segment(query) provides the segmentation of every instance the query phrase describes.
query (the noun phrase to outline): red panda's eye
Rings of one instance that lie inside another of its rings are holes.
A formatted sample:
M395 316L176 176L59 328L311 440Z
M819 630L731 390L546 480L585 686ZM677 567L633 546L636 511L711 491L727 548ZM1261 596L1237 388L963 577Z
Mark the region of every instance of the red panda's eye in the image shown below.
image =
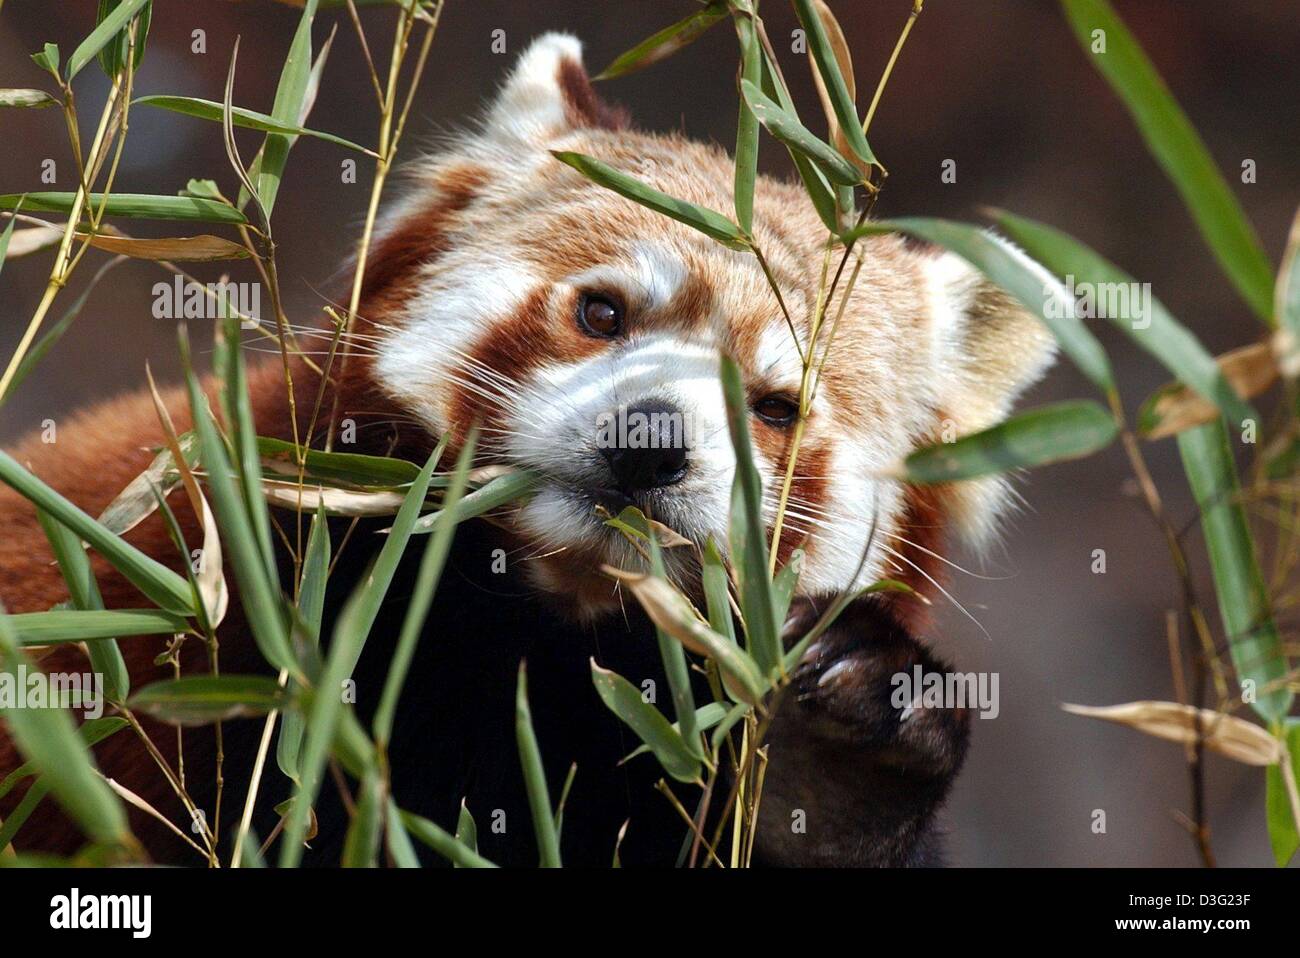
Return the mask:
M786 397L778 395L770 395L759 400L753 404L753 410L758 417L770 425L784 427L792 425L798 414L798 405Z
M578 305L578 321L581 328L590 335L605 337L617 336L622 324L622 309L615 301L608 297L596 294L584 294L580 299Z

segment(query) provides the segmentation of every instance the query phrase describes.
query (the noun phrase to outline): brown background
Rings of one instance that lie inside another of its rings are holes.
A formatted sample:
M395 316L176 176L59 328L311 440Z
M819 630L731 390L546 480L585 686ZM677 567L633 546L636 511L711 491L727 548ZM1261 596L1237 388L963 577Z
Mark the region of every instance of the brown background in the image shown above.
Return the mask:
M1181 749L1125 730L1066 716L1057 706L1064 701L1100 704L1173 696L1162 628L1176 587L1159 539L1123 486L1127 472L1118 448L1087 461L1043 469L1021 486L1026 503L993 556L962 560L989 579L957 574L952 589L989 633L949 610L941 615L939 645L962 669L995 670L1001 678L1001 717L976 723L974 749L950 807L954 857L960 865L1194 865L1192 844L1170 813L1189 804ZM1216 353L1258 336L1260 328L1222 278L1171 187L1145 151L1125 112L1080 51L1055 5L1045 0L928 0L873 125L872 144L892 172L877 213L977 219L981 205L1002 206L1071 231L1140 278ZM1275 263L1300 196L1296 114L1300 17L1290 0L1118 0L1117 5L1208 142ZM546 3L450 0L403 151L408 157L475 111L531 36L548 29L568 29L583 38L593 68L695 7L689 0L550 0ZM69 334L3 411L3 442L85 403L141 383L145 359L167 376L176 370L173 324L151 318L150 286L167 275L146 264L127 264L99 289ZM298 12L277 3L159 0L137 90L220 99L231 46L242 36L236 102L267 111ZM275 214L289 314L306 317L339 289L333 272L354 243L369 188L368 163L361 162L356 186L339 184L340 149L303 139L293 153ZM627 104L640 124L729 143L734 133L734 34L724 25L657 69L606 84L606 94ZM212 177L230 194L235 188L215 124L134 110L117 190L172 193L192 177ZM8 0L0 17L0 87L41 86L43 77L27 57L46 41L59 42L65 59L93 24L94 1ZM57 111L0 111L0 192L73 188L73 168ZM1261 773L1210 758L1208 796L1216 849L1223 865L1268 864ZM311 125L367 144L375 139L375 108L357 42L344 14L329 10L318 18L316 46L335 21L341 25ZM832 0L852 45L861 87L872 88L910 6L909 0ZM43 289L47 255L7 263L0 281L0 355L8 357ZM1131 409L1166 377L1120 336L1100 328ZM1192 517L1175 449L1168 442L1148 448L1157 480L1180 520ZM1063 364L1028 398L1030 403L1091 394L1080 374ZM774 42L786 50L793 19L787 4L768 0L764 10ZM375 55L386 62L392 12L364 11ZM107 81L93 66L77 82L79 101L90 115L102 100ZM787 69L810 116L817 110L806 70L790 54ZM50 156L60 164L55 188L39 183L40 161ZM783 153L768 147L762 157L769 172L786 174ZM1096 547L1107 550L1107 575L1088 571ZM207 55L189 52L193 29L206 30ZM491 31L506 30L507 55L491 53ZM1258 183L1238 182L1245 158L1257 163ZM940 183L940 164L957 160L957 183ZM1092 810L1106 810L1107 834L1090 831ZM240 139L250 159L257 139Z

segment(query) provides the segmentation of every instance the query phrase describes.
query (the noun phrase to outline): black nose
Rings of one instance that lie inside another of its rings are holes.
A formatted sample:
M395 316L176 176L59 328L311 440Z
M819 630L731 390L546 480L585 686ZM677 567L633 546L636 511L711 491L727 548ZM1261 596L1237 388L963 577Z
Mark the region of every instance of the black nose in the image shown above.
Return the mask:
M629 407L620 407L599 433L598 444L601 454L608 463L614 482L619 491L627 494L675 484L685 477L687 470L687 448L684 417L676 407L661 401L650 401Z

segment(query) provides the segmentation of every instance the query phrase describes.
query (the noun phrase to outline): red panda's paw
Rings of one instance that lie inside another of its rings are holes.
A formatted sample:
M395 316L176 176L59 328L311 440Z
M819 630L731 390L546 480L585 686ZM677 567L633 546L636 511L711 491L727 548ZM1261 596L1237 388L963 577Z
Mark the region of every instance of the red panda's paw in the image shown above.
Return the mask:
M762 796L756 858L767 864L937 865L938 859L935 815L963 762L969 734L970 712L965 708L927 707L917 697L928 676L947 674L947 669L873 601L862 600L851 605L805 653L781 702L769 733L769 764ZM792 641L806 632L826 605L798 599L784 630Z

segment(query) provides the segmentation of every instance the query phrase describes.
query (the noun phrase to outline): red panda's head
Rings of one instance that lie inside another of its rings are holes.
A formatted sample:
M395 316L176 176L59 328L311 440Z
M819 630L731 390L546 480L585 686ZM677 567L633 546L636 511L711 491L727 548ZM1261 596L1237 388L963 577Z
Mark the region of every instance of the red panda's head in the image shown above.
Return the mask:
M724 544L734 462L719 376L720 350L737 359L750 403L752 432L771 521L785 469L800 381L801 361L780 308L757 260L592 183L550 153L559 149L592 155L673 196L727 213L732 209L733 162L721 149L673 136L638 132L594 96L574 37L549 33L525 51L479 128L418 165L414 188L386 219L367 274L362 311L371 325L370 385L434 435L462 436L473 420L482 426L482 460L533 469L546 477L540 491L509 520L534 584L589 616L618 605L600 565L636 565L635 552L599 515L631 502L690 539ZM1001 479L986 479L923 495L880 473L921 443L986 427L1003 417L1017 394L1040 375L1052 355L1046 330L958 258L884 236L859 242L852 255L863 262L844 310L802 440L782 542L783 555L802 542L807 553L800 591L820 595L887 575L909 580L925 593L943 523L977 539L987 534L1009 495ZM817 298L826 232L800 186L760 176L754 202L754 231L801 337L805 338ZM868 562L856 571L873 522L877 528Z

